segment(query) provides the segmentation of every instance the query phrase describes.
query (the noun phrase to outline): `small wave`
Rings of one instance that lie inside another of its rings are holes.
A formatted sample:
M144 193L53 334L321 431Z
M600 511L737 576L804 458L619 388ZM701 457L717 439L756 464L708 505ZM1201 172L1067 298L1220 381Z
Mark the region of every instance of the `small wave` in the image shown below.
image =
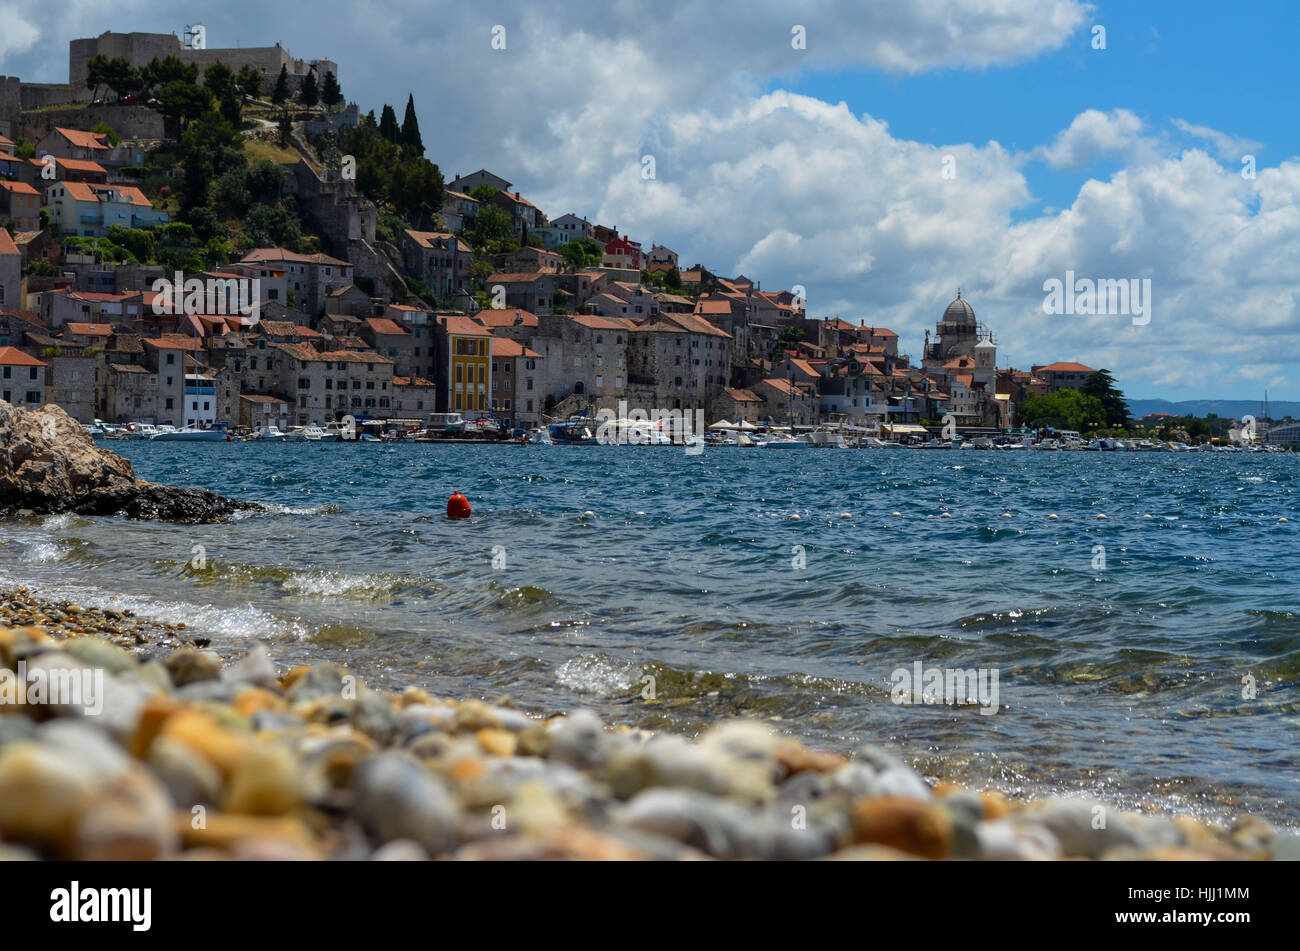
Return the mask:
M628 693L641 678L641 667L596 654L578 656L563 663L556 671L556 679L562 685L575 691L602 696L611 696Z

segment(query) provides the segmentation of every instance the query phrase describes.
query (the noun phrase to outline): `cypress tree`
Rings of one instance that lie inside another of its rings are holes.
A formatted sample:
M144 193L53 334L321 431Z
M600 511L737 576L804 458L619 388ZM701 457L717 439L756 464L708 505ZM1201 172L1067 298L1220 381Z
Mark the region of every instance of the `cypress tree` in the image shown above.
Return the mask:
M289 96L289 79L286 66L282 65L277 81L272 94L271 101L275 104L280 104L286 101Z
M320 95L321 102L326 106L332 108L342 102L343 98L340 86L334 73L328 71L324 77L321 88Z
M425 150L423 145L413 101L413 95L408 93L408 100L401 130L401 144L410 149L417 155L423 155Z
M319 93L314 71L310 71L304 79L299 92L299 100L302 105L310 108L316 106L319 101Z
M380 134L385 140L396 144L399 139L399 132L394 109L386 103L381 112L379 127Z

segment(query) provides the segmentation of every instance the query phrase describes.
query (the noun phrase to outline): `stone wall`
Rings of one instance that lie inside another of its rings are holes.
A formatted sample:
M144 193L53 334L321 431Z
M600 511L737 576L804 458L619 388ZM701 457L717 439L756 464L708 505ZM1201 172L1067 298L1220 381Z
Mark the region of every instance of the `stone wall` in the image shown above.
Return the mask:
M287 69L292 90L296 92L303 78L315 66L318 82L328 71L338 76L338 65L329 59L305 60L295 58L279 45L268 47L185 49L180 38L173 34L137 33L116 33L109 31L97 37L72 40L69 45L69 77L72 84L85 84L90 57L99 54L112 58L124 57L135 67L143 66L156 57L177 56L182 62L197 64L202 72L219 60L236 72L246 65L258 69L263 75L268 93L278 77L282 65Z
M44 138L55 126L87 130L101 123L107 124L124 139L160 139L164 137L164 120L161 113L140 104L118 104L114 103L70 109L27 111L20 114L14 126L16 140L26 139L36 142Z

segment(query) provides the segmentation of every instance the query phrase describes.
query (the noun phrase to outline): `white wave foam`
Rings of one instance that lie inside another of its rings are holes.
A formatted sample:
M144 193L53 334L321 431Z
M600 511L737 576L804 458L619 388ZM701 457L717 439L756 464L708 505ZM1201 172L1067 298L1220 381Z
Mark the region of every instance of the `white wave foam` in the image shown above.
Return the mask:
M556 670L556 679L561 685L580 692L606 696L627 693L640 679L640 668L624 662L614 661L600 655L581 655L565 662Z

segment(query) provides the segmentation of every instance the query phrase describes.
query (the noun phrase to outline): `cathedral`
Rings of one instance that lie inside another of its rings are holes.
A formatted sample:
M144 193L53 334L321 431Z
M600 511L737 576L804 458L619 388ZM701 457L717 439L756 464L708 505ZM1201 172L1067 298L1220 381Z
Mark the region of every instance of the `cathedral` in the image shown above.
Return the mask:
M934 337L927 329L921 366L928 376L942 383L950 396L949 410L963 424L997 425L1000 415L996 398L996 341L992 331L977 321L974 309L958 288L957 297L947 307L936 325Z

